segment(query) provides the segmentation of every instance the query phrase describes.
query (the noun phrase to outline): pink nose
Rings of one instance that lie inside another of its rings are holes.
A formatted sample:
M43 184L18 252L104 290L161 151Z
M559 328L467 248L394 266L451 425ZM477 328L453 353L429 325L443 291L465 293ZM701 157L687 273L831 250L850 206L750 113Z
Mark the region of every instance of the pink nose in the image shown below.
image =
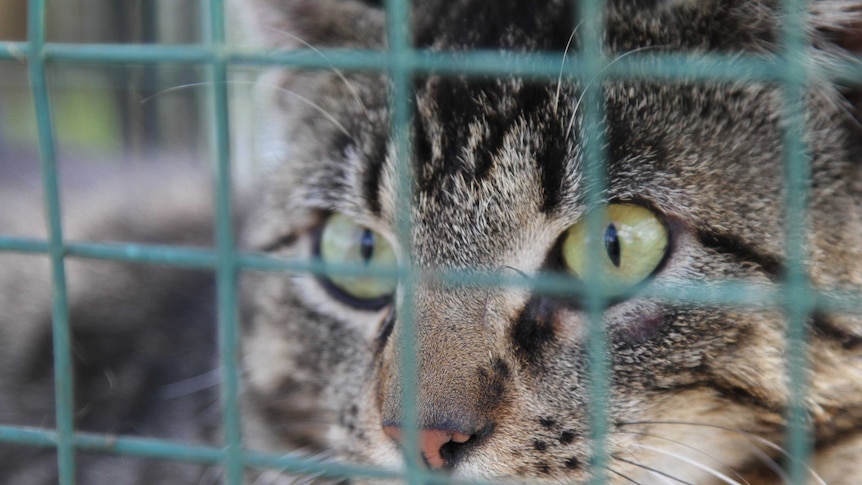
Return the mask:
M443 446L450 442L457 443L466 443L471 437L465 433L433 429L422 429L419 433L419 444L421 453L430 467L434 469L444 468L446 462L441 455L441 450ZM384 432L400 444L403 444L401 428L396 426L384 426Z

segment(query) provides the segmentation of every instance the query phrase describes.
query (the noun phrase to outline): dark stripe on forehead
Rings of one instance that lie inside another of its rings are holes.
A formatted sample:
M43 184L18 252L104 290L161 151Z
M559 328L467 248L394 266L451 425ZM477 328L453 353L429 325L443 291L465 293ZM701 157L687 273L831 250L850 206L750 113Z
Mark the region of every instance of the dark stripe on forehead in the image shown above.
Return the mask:
M371 143L370 153L364 154L367 158L363 175L362 188L362 194L368 205L368 209L376 216L380 216L382 209L380 200L380 196L382 172L386 160L387 146L387 138L384 136L376 136Z
M541 192L543 196L541 211L549 212L559 205L569 158L567 137L564 128L569 118L567 109L561 109L561 113L554 113L556 87L545 83L526 82L519 84L511 80L478 80L434 78L417 87L417 98L430 108L417 114L415 124L416 170L420 191L433 192L446 184L448 179L456 175L468 180L484 180L493 169L495 161L499 159L507 135L527 124L531 130L526 156L533 156L542 183ZM479 139L471 142L476 126L481 133ZM439 156L435 157L433 147L437 148ZM472 158L473 164L466 163L468 158Z
M456 174L461 174L471 178L476 177L477 173L469 173L470 166L464 160L465 150L470 138L470 126L476 123L484 123L490 103L483 102L483 98L495 90L495 81L491 80L468 81L462 78L435 78L427 81L417 92L418 98L425 98L431 111L429 119L420 120L418 124L422 131L417 137L424 136L430 146L439 147L440 159L432 159L430 148L425 154L427 158L417 160L417 174L421 185L432 189L444 182L446 178ZM477 156L477 167L485 174L490 167L490 160L479 161Z
M562 198L569 157L566 138L562 135L556 137L550 136L545 139L541 150L536 153L536 159L542 183L542 205L540 210L544 213L551 213L559 206Z
M416 2L415 46L426 47L433 45L458 46L485 49L504 48L522 50L563 50L576 23L571 0L514 0L474 1L452 0L448 2Z

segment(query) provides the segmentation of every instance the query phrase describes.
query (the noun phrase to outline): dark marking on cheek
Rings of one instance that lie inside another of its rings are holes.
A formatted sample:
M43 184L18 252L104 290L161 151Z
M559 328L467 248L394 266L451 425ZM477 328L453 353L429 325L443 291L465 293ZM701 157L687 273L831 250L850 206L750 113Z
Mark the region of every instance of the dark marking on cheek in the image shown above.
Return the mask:
M489 409L493 409L499 406L502 402L505 396L509 379L511 374L509 367L502 359L497 358L490 369L482 368L478 369L477 374L479 378L479 382L485 383L484 391L479 399L479 404L482 408Z
M550 468L548 464L544 463L538 463L536 467L537 471L543 474L550 474Z
M580 460L576 457L571 457L565 461L565 466L567 469L574 470L579 468L580 466Z
M500 358L495 359L493 368L496 376L502 379L507 379L510 377L511 373L510 369L507 363Z
M556 423L554 420L546 417L540 418L539 422L539 424L545 428L552 428Z
M543 451L547 450L548 444L540 440L533 440L533 447L538 451Z
M260 248L261 251L269 253L270 252L274 252L294 245L298 238L297 234L288 234L282 235L270 242L269 242Z
M577 436L575 432L570 430L566 430L561 433L559 440L560 442L565 445L571 444Z
M386 343L393 332L396 319L395 310L391 306L388 312L382 323L378 333L375 339L375 355L379 355L385 347Z
M511 339L517 355L527 363L533 365L538 364L541 359L543 351L556 340L557 328L554 305L549 299L541 297L532 297L512 326Z
M632 321L614 330L612 335L612 339L617 348L630 348L638 346L661 335L661 331L664 326L667 319L667 314L662 311L644 314Z

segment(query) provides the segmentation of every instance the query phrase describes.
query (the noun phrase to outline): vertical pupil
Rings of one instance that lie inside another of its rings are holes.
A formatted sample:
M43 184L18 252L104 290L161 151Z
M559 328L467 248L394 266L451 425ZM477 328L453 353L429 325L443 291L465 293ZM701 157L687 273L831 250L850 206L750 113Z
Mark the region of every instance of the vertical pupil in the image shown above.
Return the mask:
M607 228L604 235L604 242L607 253L611 261L616 267L620 267L620 262L621 250L619 242L617 230L614 224L612 222Z
M362 233L360 240L360 246L359 250L364 262L367 263L370 261L373 256L374 250L374 235L369 229L365 229Z

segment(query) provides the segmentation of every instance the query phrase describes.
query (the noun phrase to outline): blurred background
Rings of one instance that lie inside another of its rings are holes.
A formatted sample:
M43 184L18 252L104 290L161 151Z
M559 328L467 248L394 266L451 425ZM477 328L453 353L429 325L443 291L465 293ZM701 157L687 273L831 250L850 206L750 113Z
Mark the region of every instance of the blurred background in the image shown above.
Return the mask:
M106 64L50 63L47 72L57 140L59 163L148 163L170 157L180 163L206 163L210 159L208 135L210 112L206 66L171 64ZM205 33L205 7L200 0L64 0L48 2L47 41L65 43L199 44ZM0 61L0 165L28 165L38 160L37 139L33 102L28 84L26 62ZM0 0L0 41L26 41L27 0ZM240 133L251 110L249 77L241 73L231 73L239 81L230 86L233 124ZM250 158L247 146L239 139L234 142L235 158L242 158L236 164L245 166Z
M66 202L73 193L91 192L121 178L134 181L161 177L177 164L197 175L190 178L209 190L212 184L211 169L213 161L211 128L213 115L208 69L206 65L51 62L47 66L48 87L55 130L57 161L59 169L65 221L76 208ZM47 41L59 43L138 44L200 44L206 37L207 3L201 0L60 0L47 2ZM37 133L33 99L28 81L27 62L14 60L0 60L0 190L23 194L12 199L21 205L42 206ZM229 88L234 176L236 186L250 182L255 172L254 139L255 108L252 70L231 68ZM27 0L0 0L0 42L27 40ZM36 220L23 232L0 227L0 233L34 237L44 236L44 221ZM228 30L232 41L238 40L240 27L231 21ZM150 189L152 204L160 203L158 190Z
M179 156L194 158L204 149L201 120L205 89L177 89L177 87L204 81L200 67L176 65L107 65L51 64L48 69L50 95L55 118L59 157L64 158L141 161L167 151ZM200 4L194 0L66 0L48 3L47 41L52 42L77 43L198 43L201 37ZM8 61L0 63L0 153L30 158L36 142L33 108L28 85L26 64ZM26 40L26 0L0 0L0 40Z

